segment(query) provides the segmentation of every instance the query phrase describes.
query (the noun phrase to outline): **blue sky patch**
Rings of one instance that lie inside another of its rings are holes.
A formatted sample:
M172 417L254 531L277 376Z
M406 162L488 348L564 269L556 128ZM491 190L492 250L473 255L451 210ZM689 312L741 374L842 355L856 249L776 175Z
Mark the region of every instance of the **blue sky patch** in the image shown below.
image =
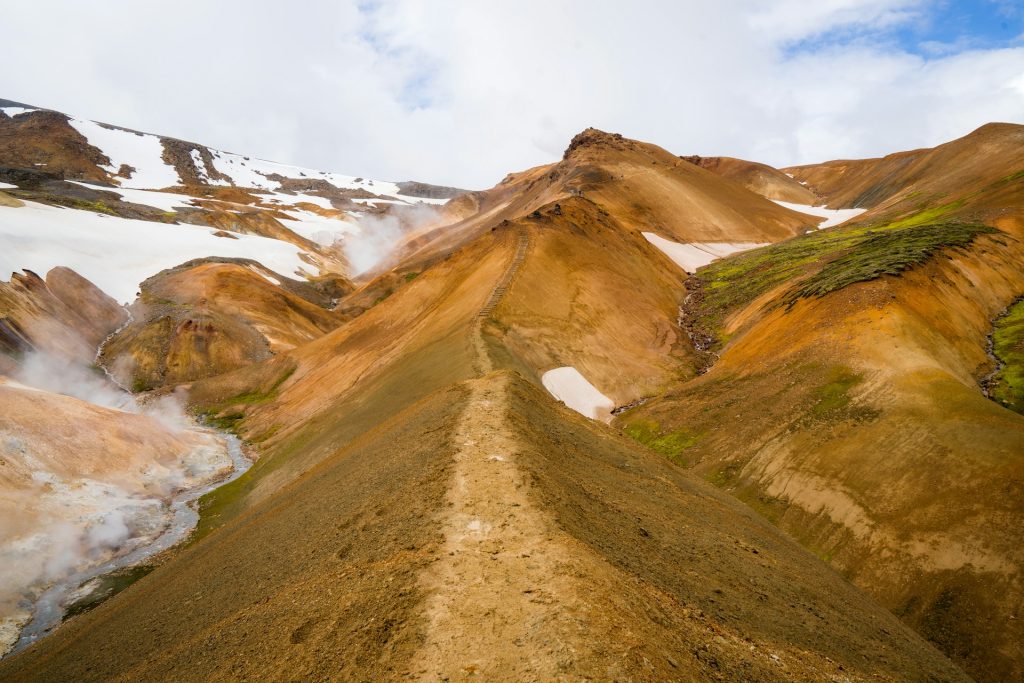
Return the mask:
M804 55L833 47L860 44L894 46L905 52L928 58L939 57L970 50L999 48L1024 45L1024 0L940 0L924 4L901 21L892 25L881 27L845 25L788 45L784 51L787 58Z

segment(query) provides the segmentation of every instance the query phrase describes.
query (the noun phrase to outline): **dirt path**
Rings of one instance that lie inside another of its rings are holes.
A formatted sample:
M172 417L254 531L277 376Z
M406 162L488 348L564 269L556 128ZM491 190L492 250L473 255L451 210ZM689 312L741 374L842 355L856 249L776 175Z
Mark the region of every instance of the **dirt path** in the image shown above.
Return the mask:
M516 251L509 263L500 280L496 283L487 300L476 316L470 332L472 338L475 355L474 364L479 374L484 375L491 372L493 368L482 334L482 325L493 312L518 273L518 271L525 259L530 247L530 239L528 233L524 230L518 233Z
M426 605L428 625L424 643L409 669L418 680L463 680L475 675L480 680L554 680L573 670L575 661L591 656L584 619L586 587L581 584L579 563L552 520L533 506L528 496L529 484L516 465L517 444L508 422L508 376L494 372L483 341L481 327L513 280L529 249L529 237L521 232L516 253L476 319L471 332L482 377L468 382L471 397L453 436L458 447L443 523L445 540L440 559L419 578L429 596Z

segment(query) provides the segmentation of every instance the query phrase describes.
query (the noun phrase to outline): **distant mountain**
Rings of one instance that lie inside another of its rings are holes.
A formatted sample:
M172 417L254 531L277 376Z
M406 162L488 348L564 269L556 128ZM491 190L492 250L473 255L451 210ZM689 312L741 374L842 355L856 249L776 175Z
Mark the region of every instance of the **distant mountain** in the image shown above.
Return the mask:
M22 201L30 201L30 236L0 219L0 227L8 240L40 240L22 250L22 262L10 250L0 260L0 272L30 268L44 273L55 265L69 265L124 302L134 297L141 279L186 260L207 256L250 258L270 250L277 254L264 263L289 277L312 278L329 277L345 290L347 278L356 274L348 253L366 254L361 244L393 241L398 235L380 236L372 219L393 216L399 232L403 208L424 204L442 204L461 191L422 183L394 183L296 167L217 150L199 144L71 117L66 114L0 99L0 189ZM214 228L204 231L188 228L181 230L107 219L111 234L104 237L89 229L59 238L57 234L67 222L45 206L66 207L133 221ZM117 244L133 254L134 264L121 264L98 254L115 255ZM44 249L46 231L51 230L60 249ZM416 194L403 195L402 186ZM275 245L254 237L274 239Z

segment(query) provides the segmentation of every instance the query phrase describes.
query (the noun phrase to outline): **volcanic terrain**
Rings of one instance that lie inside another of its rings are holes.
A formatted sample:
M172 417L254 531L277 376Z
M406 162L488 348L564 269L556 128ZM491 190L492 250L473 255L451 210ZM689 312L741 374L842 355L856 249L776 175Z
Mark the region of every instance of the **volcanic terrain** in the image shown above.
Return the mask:
M287 166L0 100L0 265L14 274L0 286L0 449L0 557L40 559L24 549L68 527L45 505L16 525L15 504L36 495L48 504L102 482L132 501L155 500L223 474L214 428L238 435L254 463L244 474L200 498L198 524L186 543L148 559L143 570L72 610L59 629L0 661L3 680L464 680L1007 681L1024 677L1024 429L1021 346L1024 342L1024 126L993 124L934 149L784 169L732 158L688 156L591 128L572 138L561 160L509 175L492 189L469 192L416 182L391 183ZM15 637L41 590L60 577L60 566L3 577L0 618ZM77 568L147 540L126 522L126 533L75 558ZM114 407L61 381L78 371L133 403ZM174 399L204 424L168 425L152 406ZM72 529L75 540L94 539L113 514L108 509ZM130 522L142 518L122 504L117 513Z

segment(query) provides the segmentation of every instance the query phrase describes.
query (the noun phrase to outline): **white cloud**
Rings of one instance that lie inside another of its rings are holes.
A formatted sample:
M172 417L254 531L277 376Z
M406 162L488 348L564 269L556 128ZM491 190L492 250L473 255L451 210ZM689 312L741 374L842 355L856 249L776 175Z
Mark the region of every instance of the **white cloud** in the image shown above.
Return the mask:
M392 180L414 179L472 187L488 187L508 172L557 159L573 134L589 124L660 144L674 152L744 156L779 165L877 154L944 142L991 120L1024 121L1024 96L1014 79L1024 72L1024 47L939 54L929 60L903 51L873 33L903 22L926 20L928 4L920 0L782 0L772 3L744 0L617 3L522 0L511 2L385 0L371 5L352 1L300 3L170 1L82 3L68 1L58 9L49 3L22 3L6 9L0 32L6 55L0 95L93 118L200 141L216 147L291 163ZM845 31L858 39L829 45L827 37ZM802 41L811 46L790 56L786 49Z

